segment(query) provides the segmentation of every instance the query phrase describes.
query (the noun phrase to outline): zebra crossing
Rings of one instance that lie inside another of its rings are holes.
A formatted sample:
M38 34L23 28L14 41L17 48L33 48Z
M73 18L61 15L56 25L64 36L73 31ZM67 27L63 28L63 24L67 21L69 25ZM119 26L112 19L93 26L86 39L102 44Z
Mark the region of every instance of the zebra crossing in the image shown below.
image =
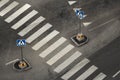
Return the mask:
M45 18L41 16L38 18L30 24L25 28L18 33L19 34L17 35L24 36L34 28L38 25L45 20ZM49 25L51 24L47 24L45 25Z
M71 44L70 43L68 44L56 53L48 60L46 62L49 66L53 66L56 63L66 55L73 51L75 47ZM49 46L43 51L40 54L39 52L39 56L42 58L45 58L50 55L56 50L58 50L60 46L65 44L67 41L68 43L67 39L61 36L58 36L60 37L56 40ZM66 68L76 60L82 56L82 53L78 51L76 51L70 56L62 62L56 66L53 70L53 71L57 73L61 73ZM61 79L66 80L70 79L73 76L80 70L89 63L90 63L90 60L86 58L83 59L69 70L64 74L61 77ZM56 36L60 34L60 32L56 30L54 30L51 32L41 40L34 44L31 48L36 51L37 51L42 47L43 47L48 43L54 39L52 38L56 39ZM26 42L29 44L31 44L33 42L42 35L50 29L52 28L52 24L48 23L47 23L41 27L35 32L33 34L26 38ZM39 17L23 29L17 33L19 36L23 37L29 33L31 31L42 23L46 19L42 16L39 16ZM14 30L16 30L18 29L28 21L32 18L38 14L39 14L39 12L35 10L32 10L22 18L13 25L10 27ZM14 20L21 15L28 9L32 6L28 4L25 4L20 8L5 19L5 22L9 23L9 24ZM94 65L90 65L92 66L88 69L77 78L75 79L78 80L84 80L88 78L91 75L99 68ZM17 6L19 5L19 2L15 1L14 1L5 8L1 11L0 12L0 16L2 16L3 17ZM96 76L93 80L102 80L107 77L105 74L100 72L100 74ZM0 2L0 8L6 4L10 0L3 0L1 1ZM70 3L73 4L73 3L74 2Z
M98 69L97 67L93 65L94 66L92 66L81 75L75 80L84 80L88 77L94 72Z
M73 46L70 44L68 45L63 49L59 52L53 57L49 60L48 59L47 64L52 65L56 62L66 54L71 51L74 47L75 46Z
M65 68L69 65L80 56L83 55L79 52L77 50L74 54L67 59L62 63L59 65L57 65L59 66L55 68L54 71L58 73L59 73Z
M10 1L11 0L3 0L1 1L0 2L0 8Z
M76 65L70 70L61 77L62 79L67 80L72 76L78 71L84 67L84 66L90 62L90 60L89 60L85 58L86 59L84 59Z
M27 4L26 4L23 6L11 15L7 18L6 17L5 22L9 23L13 21L15 19L25 11L31 7L31 5Z
M62 37L54 43L49 47L41 53L38 55L43 58L44 58L49 54L51 53L61 45L64 43L65 43L66 39L63 37Z
M59 34L59 32L55 30L53 31L48 35L40 41L33 46L32 49L37 50L39 49L49 41L57 35Z
M3 16L13 9L18 5L19 5L19 3L15 1L13 2L9 5L3 10L0 12L0 16Z
M43 26L43 27L38 30L33 34L26 39L26 42L29 43L30 43L35 40L35 39L41 35L46 31L52 27L52 25L48 23L47 24Z
M101 73L97 75L93 80L102 80L107 76L103 73Z
M11 27L12 29L16 30L17 29L25 23L39 12L35 11L37 10L32 10L31 12L24 17Z

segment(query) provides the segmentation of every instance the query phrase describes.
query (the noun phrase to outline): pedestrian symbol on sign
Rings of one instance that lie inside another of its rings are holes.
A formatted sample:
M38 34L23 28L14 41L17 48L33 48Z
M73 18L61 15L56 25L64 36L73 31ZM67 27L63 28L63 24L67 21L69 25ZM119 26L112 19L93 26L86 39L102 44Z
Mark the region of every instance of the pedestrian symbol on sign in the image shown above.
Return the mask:
M77 16L81 19L83 19L85 14L83 13L85 12L78 9L75 10L76 16Z
M19 46L25 46L26 44L26 43L25 39L20 39L16 40L16 45Z

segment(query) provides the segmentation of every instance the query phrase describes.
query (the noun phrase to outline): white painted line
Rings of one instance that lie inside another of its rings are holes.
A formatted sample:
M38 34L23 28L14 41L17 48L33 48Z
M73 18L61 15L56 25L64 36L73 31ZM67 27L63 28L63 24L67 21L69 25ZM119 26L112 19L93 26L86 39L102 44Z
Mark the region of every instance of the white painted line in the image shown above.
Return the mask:
M83 22L83 25L86 27L92 23L93 22Z
M69 5L72 5L76 3L78 1L68 1Z
M25 4L24 6L19 9L7 18L4 20L9 23L13 21L15 19L25 11L32 6L28 4Z
M3 16L16 7L19 3L15 1L13 2L0 12L0 16Z
M64 49L59 52L53 57L49 60L48 59L47 64L51 65L55 63L56 62L66 54L71 50L75 47L74 46L70 44L68 45L64 48Z
M101 73L97 75L93 80L102 80L107 76L103 73Z
M81 69L87 64L90 62L89 60L85 58L86 59L84 59L76 65L70 70L61 77L62 79L67 80L77 72Z
M66 40L66 39L62 37L54 43L49 47L46 49L40 54L38 55L43 58L44 58L53 51L65 42Z
M87 15L83 15L84 18L88 16Z
M5 4L9 2L9 0L1 0L0 3L0 8L5 5Z
M53 31L48 35L40 41L33 46L32 49L37 50L40 48L53 38L59 34L59 32L55 30Z
M77 10L81 10L83 8L73 8L74 12Z
M98 69L97 67L93 65L94 66L92 66L82 74L75 80L84 80L88 77Z
M120 75L120 69L118 72L113 75L113 78L117 76L119 73Z
M24 36L33 29L39 24L43 21L45 20L45 18L41 16L38 18L26 27L18 33L18 35L23 36Z
M75 54L74 52L72 56L71 56L66 60L54 69L55 72L59 73L69 65L74 61L80 56L82 55L80 52L76 51Z
M115 20L117 18L113 18L109 20L108 21L97 26L90 29L88 30L91 31L92 31L101 27Z
M6 66L19 60L20 59L17 59L13 60L5 64Z
M28 43L31 43L33 41L41 35L46 31L52 27L52 25L48 23L43 26L43 27L36 31L36 32L26 39L27 44Z
M36 10L33 10L24 17L11 27L12 29L16 30L17 29L29 20L33 17L38 13Z

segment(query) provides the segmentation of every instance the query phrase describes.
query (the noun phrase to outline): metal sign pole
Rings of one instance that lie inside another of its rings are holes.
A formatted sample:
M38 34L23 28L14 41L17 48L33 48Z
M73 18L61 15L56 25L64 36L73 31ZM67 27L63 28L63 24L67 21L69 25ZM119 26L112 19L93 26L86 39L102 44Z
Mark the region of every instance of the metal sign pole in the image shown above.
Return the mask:
M78 34L81 33L81 22L78 16Z
M23 51L23 46L27 45L26 44L26 43L25 39L18 39L17 41L16 39L16 44L19 48L20 46L20 60L15 62L13 66L13 70L14 69L18 71L23 71L28 70L32 68L28 61L24 58Z
M81 34L81 19L79 17L78 15L78 17L80 26L79 27L80 32L77 34ZM80 3L79 4L80 6ZM80 14L79 13L79 15L80 15Z
M81 27L80 25L81 29L81 33L82 35L82 31L83 23L81 18L80 21Z
M83 27L82 22L83 17L84 19L83 15L84 17L84 12L78 9L78 10L75 11L77 16L78 16L78 34L81 33L82 33L82 25Z
M80 23L79 21L80 25L80 33L82 33L82 21L83 20L79 19Z
M21 61L23 61L23 50L21 45L20 49L21 47Z
M78 16L78 20L79 18L78 23L78 34L72 37L71 38L72 41L78 46L80 46L88 42L88 40L87 36L85 36L82 32L82 27L84 26L82 22L82 18L83 20L85 16L84 13L84 11L81 11L79 8L75 10L76 16Z

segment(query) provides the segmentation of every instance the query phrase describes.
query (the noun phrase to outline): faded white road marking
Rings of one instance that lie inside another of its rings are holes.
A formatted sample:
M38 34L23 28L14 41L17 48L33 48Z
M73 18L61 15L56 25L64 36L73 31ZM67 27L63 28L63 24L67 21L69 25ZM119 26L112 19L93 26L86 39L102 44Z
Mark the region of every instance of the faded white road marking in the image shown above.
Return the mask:
M113 75L113 78L117 76L119 73L120 75L120 69L118 72Z
M93 22L83 22L83 25L86 27L92 23Z
M69 5L72 5L76 3L78 1L68 1Z
M19 59L14 59L16 60L13 60L5 64L6 66L17 61L19 61Z

